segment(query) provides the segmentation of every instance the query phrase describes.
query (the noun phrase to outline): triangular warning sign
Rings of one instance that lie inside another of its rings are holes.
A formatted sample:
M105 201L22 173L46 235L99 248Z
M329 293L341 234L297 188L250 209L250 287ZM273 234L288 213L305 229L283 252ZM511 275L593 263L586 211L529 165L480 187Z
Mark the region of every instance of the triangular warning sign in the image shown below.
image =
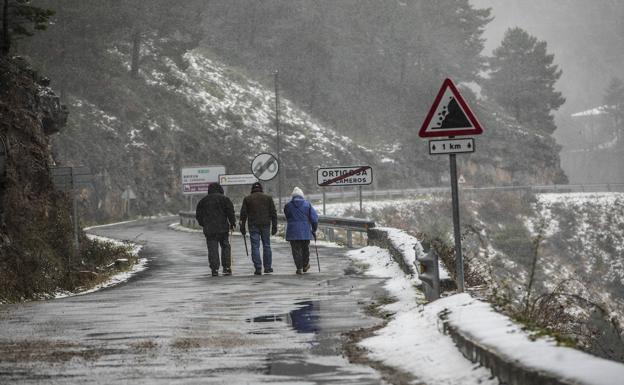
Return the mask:
M442 137L453 136L476 135L483 133L482 127L466 103L456 87L450 79L445 79L441 88L437 95L431 108L419 132L419 137Z

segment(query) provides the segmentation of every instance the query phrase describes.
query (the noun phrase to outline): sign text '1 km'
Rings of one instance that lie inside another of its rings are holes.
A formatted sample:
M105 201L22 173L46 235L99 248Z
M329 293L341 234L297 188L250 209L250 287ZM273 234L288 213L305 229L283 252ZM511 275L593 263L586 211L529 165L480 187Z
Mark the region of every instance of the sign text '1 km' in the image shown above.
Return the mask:
M429 154L432 155L444 154L461 153L470 153L475 151L474 138L464 138L462 139L431 140L429 142Z

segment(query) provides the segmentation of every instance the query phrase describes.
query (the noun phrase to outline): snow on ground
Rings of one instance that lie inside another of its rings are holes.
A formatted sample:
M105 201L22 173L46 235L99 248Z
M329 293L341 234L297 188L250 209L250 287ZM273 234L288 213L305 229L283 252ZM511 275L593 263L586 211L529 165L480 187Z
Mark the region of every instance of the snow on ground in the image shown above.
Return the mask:
M121 272L112 276L106 281L97 285L94 287L87 290L77 292L61 291L57 292L54 296L55 299L87 294L106 288L114 286L127 281L136 274L146 269L147 269L147 258L139 258L130 270ZM128 243L121 242L117 240L89 234L87 234L87 237L92 240L97 240L98 242L111 243L117 246L128 246ZM143 246L136 244L130 244L131 248L130 252L137 257ZM112 224L101 226L103 227L112 225Z
M439 326L440 321L437 315L437 309L420 305L425 297L413 287L417 282L417 277L406 277L387 250L370 246L361 249L349 251L348 256L358 262L368 265L367 275L389 278L384 286L392 296L396 297L397 302L383 306L384 310L395 313L392 320L383 328L377 331L375 335L360 342L361 346L369 350L372 359L381 361L390 366L399 368L412 374L417 378L429 384L449 385L498 384L497 380L491 379L490 371L467 360L456 348L451 338L441 333Z
M392 296L396 297L397 302L383 306L384 310L395 313L390 322L371 337L362 341L360 345L369 350L371 358L411 373L425 383L438 384L497 384L498 380L491 378L490 371L469 361L457 350L450 336L443 334L439 314L445 312L448 321L464 335L476 341L481 345L525 366L550 373L578 384L597 385L613 385L621 383L620 379L624 377L624 364L598 358L574 349L558 346L554 340L549 338L533 338L509 318L496 312L489 304L475 299L464 293L443 298L423 306L423 295L414 288L418 278L405 276L388 251L377 247L366 247L361 249L349 251L348 256L358 262L369 266L366 275L389 278L384 286Z
M545 271L560 280L566 278L579 278L579 269L581 273L581 280L593 297L598 298L611 308L616 310L617 318L622 322L624 303L622 299L622 289L624 282L624 263L621 257L624 252L624 193L615 192L595 193L542 194L538 196L542 217L546 219L552 231L547 231L547 240L565 240L565 248L560 247L562 242L552 242L551 253L565 256L563 267L560 259L545 258L552 264ZM565 213L574 213L574 220L570 222Z
M169 224L168 228L175 231L185 232L192 233L203 233L202 229L196 228L192 228L184 226L177 222L176 222Z
M390 241L401 253L406 264L412 267L415 262L416 255L420 256L424 256L424 252L422 246L418 240L404 231L395 228L385 227L378 227L376 228L386 232ZM442 263L439 261L439 271L440 279L450 279L450 275Z
M447 309L451 310L448 316L448 321L456 327L486 348L492 349L524 366L549 373L576 384L609 385L621 384L624 377L624 364L599 358L572 348L557 346L555 339L538 338L534 341L530 340L528 334L515 324L507 317L494 311L490 305L484 302L474 299L467 294L458 294L435 302L429 306L440 311Z

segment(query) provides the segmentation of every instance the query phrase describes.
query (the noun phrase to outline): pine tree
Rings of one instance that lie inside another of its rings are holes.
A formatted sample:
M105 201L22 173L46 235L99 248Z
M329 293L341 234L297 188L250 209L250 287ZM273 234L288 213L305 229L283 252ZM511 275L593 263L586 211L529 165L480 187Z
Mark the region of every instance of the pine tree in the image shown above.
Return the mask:
M0 54L4 56L10 52L11 46L13 41L20 36L32 36L36 30L45 30L47 27L48 20L55 12L38 7L31 6L29 0L2 0L2 28L0 34Z
M624 133L624 82L618 78L613 78L605 91L604 100L608 113L612 116L614 124L614 132L616 139L620 142Z
M515 27L507 30L500 47L496 48L489 62L490 70L490 78L484 82L484 91L486 95L496 101L518 121L546 134L552 134L556 128L551 112L559 108L565 101L560 92L555 91L554 85L563 72L553 63L554 55L547 53L547 42L539 41L522 29Z

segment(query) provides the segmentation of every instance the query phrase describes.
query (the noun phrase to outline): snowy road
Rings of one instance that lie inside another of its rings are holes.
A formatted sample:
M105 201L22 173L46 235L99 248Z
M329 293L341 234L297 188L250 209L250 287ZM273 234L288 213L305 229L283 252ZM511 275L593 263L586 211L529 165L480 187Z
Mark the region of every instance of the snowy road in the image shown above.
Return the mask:
M323 272L318 274L314 265L311 274L296 277L288 243L274 242L274 275L252 276L252 264L245 255L241 236L233 236L233 277L210 277L204 240L201 234L172 231L166 228L173 219L116 225L92 230L95 234L121 239L137 239L147 243L143 254L149 259L148 269L124 284L83 296L0 307L0 384L79 384L143 383L147 384L196 383L207 384L272 383L322 384L326 383L383 384L377 372L365 366L350 364L342 355L343 332L374 325L380 321L364 315L364 310L374 297L382 294L379 278L344 273L353 269L341 248L319 247Z

